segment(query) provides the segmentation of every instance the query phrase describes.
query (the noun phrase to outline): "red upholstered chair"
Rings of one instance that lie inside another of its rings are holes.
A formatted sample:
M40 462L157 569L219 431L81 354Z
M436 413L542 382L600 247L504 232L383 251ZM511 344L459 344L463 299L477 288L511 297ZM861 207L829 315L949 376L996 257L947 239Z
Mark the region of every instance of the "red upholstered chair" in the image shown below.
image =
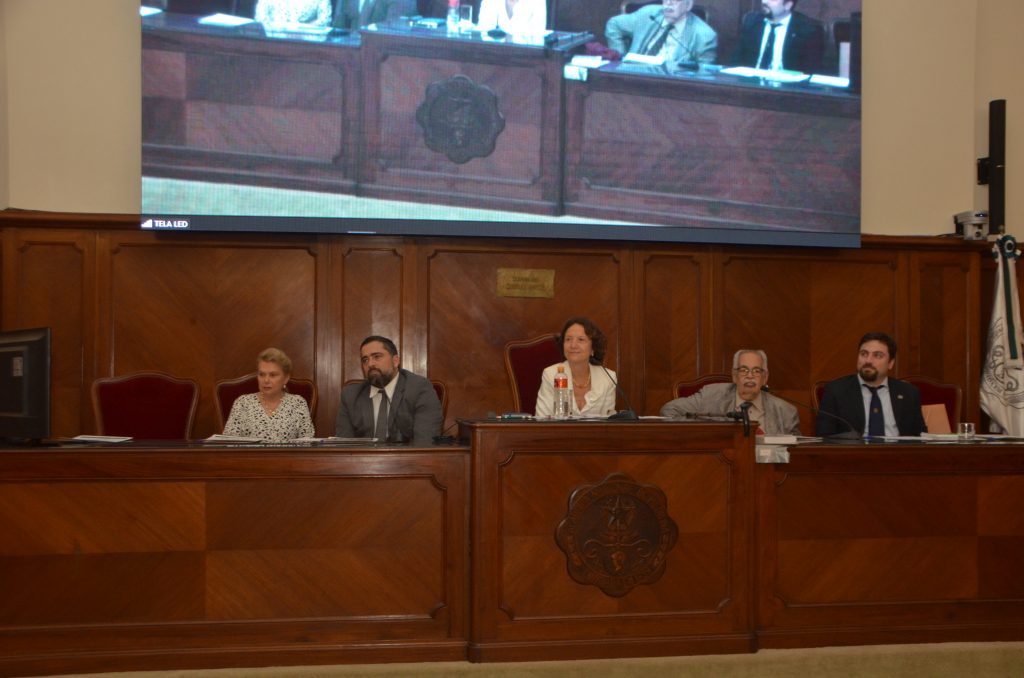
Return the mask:
M826 385L832 380L821 380L815 382L812 391L812 402L815 410L819 409Z
M556 335L548 334L529 340L508 342L505 346L505 364L513 396L513 410L519 412L534 413L536 408L536 399L541 383L542 373L545 368L562 360L561 349Z
M101 435L128 436L138 439L186 439L190 438L197 405L199 392L197 383L190 379L179 379L160 372L141 372L123 376L97 379L92 384L92 397L97 431Z
M961 416L962 396L961 388L955 384L942 383L928 377L920 376L909 376L901 378L919 389L922 406L926 405L941 404L945 407L951 430L955 431Z
M676 383L673 390L677 397L687 397L696 393L706 385L718 383L730 383L732 380L731 375L726 373L712 373L700 376L697 380L687 381L681 381Z
M256 372L238 378L219 380L215 386L215 401L220 429L223 429L234 402L241 395L258 392L259 388ZM305 379L291 378L287 385L287 392L301 396L306 400L309 407L311 418L315 418L318 395L315 384L310 380Z
M448 401L447 389L445 383L439 380L430 379L439 400L442 406L442 418L443 420L447 418Z

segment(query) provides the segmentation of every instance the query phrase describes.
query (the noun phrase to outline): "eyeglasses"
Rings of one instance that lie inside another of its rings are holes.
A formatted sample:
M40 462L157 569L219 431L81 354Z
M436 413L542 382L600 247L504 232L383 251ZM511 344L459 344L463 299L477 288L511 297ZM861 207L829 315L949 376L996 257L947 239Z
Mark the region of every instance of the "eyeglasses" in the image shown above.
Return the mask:
M765 370L760 367L749 368L749 367L744 366L742 367L736 368L733 370L741 376L750 376L748 375L760 376L764 374Z

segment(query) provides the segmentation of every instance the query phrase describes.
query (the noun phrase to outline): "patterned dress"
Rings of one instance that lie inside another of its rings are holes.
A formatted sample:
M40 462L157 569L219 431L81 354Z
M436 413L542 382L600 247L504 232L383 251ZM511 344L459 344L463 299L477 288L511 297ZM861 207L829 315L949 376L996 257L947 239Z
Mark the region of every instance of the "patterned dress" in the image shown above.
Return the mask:
M255 19L260 22L272 24L305 23L318 26L328 26L331 21L331 7L330 0L258 0L255 11Z
M260 402L258 392L240 396L235 400L223 432L226 435L258 437L267 442L285 442L298 438L315 436L315 432L306 401L301 396L286 393L277 408L272 415L267 415Z

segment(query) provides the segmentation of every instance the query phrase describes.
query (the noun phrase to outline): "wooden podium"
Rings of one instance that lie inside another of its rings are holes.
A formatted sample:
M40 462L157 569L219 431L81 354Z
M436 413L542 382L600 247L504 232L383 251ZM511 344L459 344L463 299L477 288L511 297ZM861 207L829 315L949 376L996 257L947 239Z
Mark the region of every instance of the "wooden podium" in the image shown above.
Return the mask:
M472 601L469 658L475 661L498 661L734 652L750 652L756 648L751 624L753 596L751 585L754 445L737 424L599 423L470 424L463 427L473 448Z

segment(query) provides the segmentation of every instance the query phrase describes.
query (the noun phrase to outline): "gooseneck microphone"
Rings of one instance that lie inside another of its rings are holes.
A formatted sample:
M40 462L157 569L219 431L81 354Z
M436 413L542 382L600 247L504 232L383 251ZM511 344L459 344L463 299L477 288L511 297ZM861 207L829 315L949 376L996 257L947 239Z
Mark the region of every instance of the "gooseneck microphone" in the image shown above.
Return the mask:
M603 364L599 364L601 368L614 385L617 393L621 394L626 405L627 409L615 413L607 417L608 420L615 420L630 421L637 420L638 417L632 408L628 397L624 390L611 375L609 371L605 368Z
M792 399L783 396L777 393L771 391L767 385L762 385L761 391L770 394L796 406L802 407L812 412L816 415L822 414L838 421L850 430L822 437L829 440L862 440L863 436L850 422L843 418L826 410L819 409Z

